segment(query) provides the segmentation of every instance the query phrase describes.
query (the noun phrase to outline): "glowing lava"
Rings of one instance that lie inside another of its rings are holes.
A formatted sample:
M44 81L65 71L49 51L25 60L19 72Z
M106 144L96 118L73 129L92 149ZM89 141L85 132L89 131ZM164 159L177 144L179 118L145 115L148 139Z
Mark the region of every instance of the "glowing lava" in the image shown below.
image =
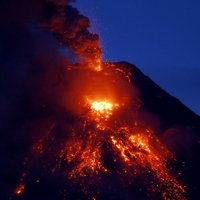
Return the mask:
M103 101L94 101L91 106L91 110L92 109L100 113L107 113L108 111L112 111L113 109L113 104L109 103L111 102Z
M25 185L24 184L20 184L15 190L15 194L18 196L22 195L25 189Z
M164 200L173 199L185 200L184 193L185 195L185 187L180 184L171 174L167 166L168 159L173 159L173 155L165 148L153 134L150 130L145 130L141 133L136 132L131 134L129 128L127 127L123 136L122 140L119 135L112 136L110 137L113 147L116 151L119 156L124 167L124 172L130 175L137 174L142 172L142 170L147 170L147 176L151 176L153 174L156 176L153 181L152 189L154 192L159 191L162 193L162 196ZM162 190L161 188L167 188Z
M34 146L33 150L40 155L42 160L50 154L54 159L50 162L55 163L52 172L61 170L66 174L71 183L75 182L79 182L81 186L84 186L83 190L85 194L89 194L89 188L96 180L100 180L101 176L105 176L114 173L121 177L128 179L130 184L134 183L135 177L142 176L144 180L144 184L148 185L148 192L159 194L162 199L166 200L170 199L181 200L185 200L185 186L180 183L172 173L172 169L168 166L168 162L176 160L172 154L159 140L155 135L154 131L144 125L140 125L141 118L137 119L139 109L135 109L134 104L136 98L128 99L132 102L127 101L125 105L120 96L125 88L130 85L130 79L127 79L128 74L124 71L121 73L123 69L112 68L107 71L104 69L93 74L97 76L102 75L97 82L101 83L99 89L115 88L115 94L111 89L105 92L105 96L101 89L96 91L94 86L83 92L82 84L79 90L73 90L80 92L75 94L80 96L76 96L78 100L82 99L86 100L80 105L83 109L83 114L77 116L76 120L69 121L65 120L63 121L66 138L59 140L59 133L57 127L59 127L59 123L54 122L47 132L44 138L40 139L38 143ZM104 159L107 154L111 154L110 160L118 166L117 170L112 166L108 166ZM102 78L103 76L112 77L112 80L106 84L100 80L108 80ZM98 199L99 192L97 187L96 193L91 196ZM17 193L21 194L24 188L20 186ZM69 68L68 73L73 72L73 68ZM121 78L115 80L113 74ZM116 88L109 86L114 83ZM49 162L47 166L53 166ZM83 82L87 79L92 76L88 76ZM112 98L112 95L119 98ZM124 84L124 79L128 84ZM120 84L124 86L126 87L120 87ZM134 91L129 90L131 94ZM83 93L88 91L88 94ZM108 147L108 150L104 147Z
M117 104L112 104L111 102L104 100L106 101L93 101L91 104L91 109L97 116L101 116L105 118L106 119L108 119L112 114L114 109L118 108L120 106Z

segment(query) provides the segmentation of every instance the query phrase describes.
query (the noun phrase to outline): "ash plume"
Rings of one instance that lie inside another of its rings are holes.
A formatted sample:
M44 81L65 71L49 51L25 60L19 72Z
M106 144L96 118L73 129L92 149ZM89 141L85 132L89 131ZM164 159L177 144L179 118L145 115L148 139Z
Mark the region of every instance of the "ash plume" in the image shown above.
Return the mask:
M55 35L62 44L64 44L76 54L78 58L78 62L83 62L87 63L92 66L99 65L101 61L102 51L100 43L98 34L92 33L89 31L90 26L90 22L88 18L80 14L78 10L67 4L70 2L62 1L50 0L47 4L52 11L49 18L43 23L44 27Z

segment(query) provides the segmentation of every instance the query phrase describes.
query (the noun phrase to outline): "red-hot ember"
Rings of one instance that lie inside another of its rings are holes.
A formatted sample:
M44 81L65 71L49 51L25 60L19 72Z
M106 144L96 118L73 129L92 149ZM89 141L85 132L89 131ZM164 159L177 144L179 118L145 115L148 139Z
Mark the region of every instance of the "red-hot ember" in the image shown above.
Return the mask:
M16 188L15 193L18 197L19 196L23 194L25 187L25 185L21 184Z

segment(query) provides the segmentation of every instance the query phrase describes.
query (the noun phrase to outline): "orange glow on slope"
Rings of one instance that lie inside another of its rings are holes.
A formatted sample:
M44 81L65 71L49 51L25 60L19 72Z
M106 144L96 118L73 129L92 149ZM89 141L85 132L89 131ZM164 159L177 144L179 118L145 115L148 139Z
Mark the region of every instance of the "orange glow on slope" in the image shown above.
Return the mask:
M141 118L137 118L140 104L138 100L137 92L131 86L130 74L122 69L112 68L106 69L104 65L103 69L97 72L92 69L79 71L81 75L75 80L77 73L77 69L69 68L71 69L66 71L74 76L68 76L70 81L74 81L71 87L66 91L70 93L64 99L66 106L74 115L76 119L72 123L65 121L63 123L67 128L65 129L67 137L61 142L57 143L56 151L54 150L56 134L54 127L56 127L56 123L47 131L47 135L36 144L33 148L40 156L46 156L45 152L56 158L55 165L52 171L54 172L62 168L64 162L67 167L63 170L71 182L80 182L86 192L87 185L91 180L95 182L102 175L106 175L116 170L107 166L103 158L106 153L104 147L108 146L111 153L113 162L122 168L115 173L123 177L127 175L126 179L131 179L130 182L134 184L134 176L141 175L148 180L151 185L150 191L157 194L158 193L162 195L162 199L166 200L170 199L185 200L186 188L176 178L171 172L172 170L168 167L168 162L175 159L172 154L159 140L148 126L140 122ZM87 182L82 184L83 179ZM66 99L71 102L66 103Z
M91 174L96 175L101 171L102 171L106 172L107 170L103 165L102 161L101 160L101 152L99 146L95 147L93 146L94 144L92 143L94 139L93 137L90 137L88 142L89 145L87 147L83 147L83 145L78 141L73 144L74 146L75 144L74 149L72 146L68 146L66 147L70 150L67 151L66 160L68 163L72 163L76 160L79 160L78 164L75 166L74 167L69 174L71 178L82 177L87 177L87 175ZM82 152L80 156L80 150L82 151Z
M157 140L148 129L144 133L132 134L128 133L123 140L114 135L110 137L112 142L113 148L117 151L124 166L125 172L130 174L137 174L141 168L145 169L150 169L149 173L155 174L158 181L158 185L156 179L152 187L152 191L159 191L163 187L167 188L162 191L162 196L164 200L173 199L177 199L182 200L186 199L183 194L185 193L185 187L180 184L171 174L169 169L167 167L167 161L169 158L173 159L173 157L169 151L160 143L158 139Z

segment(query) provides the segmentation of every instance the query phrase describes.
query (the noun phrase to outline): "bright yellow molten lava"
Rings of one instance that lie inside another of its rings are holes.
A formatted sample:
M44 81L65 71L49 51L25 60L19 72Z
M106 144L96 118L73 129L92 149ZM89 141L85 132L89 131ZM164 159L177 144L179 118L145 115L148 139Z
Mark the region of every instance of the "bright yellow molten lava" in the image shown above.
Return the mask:
M113 109L113 104L109 102L105 101L94 101L93 103L92 101L91 109L96 111L97 112L103 113L105 112L112 111Z
M106 125L105 122L107 122L109 118L113 115L114 110L116 110L119 106L119 104L113 103L110 101L105 100L95 101L88 100L89 106L91 111L89 115L90 119L91 120L95 122L98 129L100 130L104 130L106 129Z
M110 101L105 100L103 101L91 101L90 104L90 108L97 121L104 119L106 120L107 119L113 114L113 110L119 107L119 104L115 104L110 102Z

